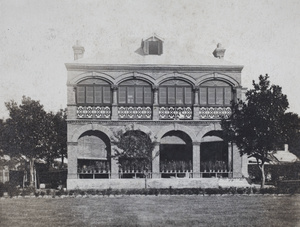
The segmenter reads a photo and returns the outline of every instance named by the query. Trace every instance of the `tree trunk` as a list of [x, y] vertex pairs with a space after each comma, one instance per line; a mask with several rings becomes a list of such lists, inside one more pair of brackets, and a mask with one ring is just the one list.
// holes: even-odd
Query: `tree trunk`
[[265, 184], [265, 174], [264, 167], [264, 163], [263, 163], [258, 167], [260, 167], [261, 173], [261, 188], [264, 188]]
[[64, 155], [61, 155], [61, 160], [60, 169], [62, 169], [64, 162]]
[[29, 161], [30, 169], [29, 168], [30, 172], [29, 185], [29, 186], [34, 188], [34, 163], [35, 159], [33, 158], [32, 157]]

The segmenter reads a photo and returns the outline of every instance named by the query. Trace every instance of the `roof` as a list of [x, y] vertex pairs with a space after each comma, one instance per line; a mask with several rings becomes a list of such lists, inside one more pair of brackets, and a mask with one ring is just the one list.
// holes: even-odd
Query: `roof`
[[[290, 152], [286, 150], [278, 150], [280, 151], [276, 151], [271, 154], [269, 154], [268, 158], [270, 159], [269, 164], [273, 164], [288, 163], [292, 163], [300, 160], [299, 159], [297, 156]], [[248, 160], [249, 163], [256, 163], [256, 159], [254, 157], [250, 157]]]
[[[164, 40], [163, 45], [163, 54], [159, 55], [145, 55], [141, 47], [141, 39], [136, 38], [131, 40], [125, 44], [120, 43], [119, 47], [114, 46], [104, 47], [100, 47], [96, 54], [92, 57], [88, 57], [79, 59], [67, 64], [78, 65], [82, 64], [95, 65], [171, 65], [194, 66], [236, 66], [243, 67], [225, 60], [213, 57], [212, 50], [211, 51], [210, 56], [206, 56], [199, 53], [185, 46], [179, 45], [178, 40]], [[162, 40], [162, 38], [157, 38], [158, 36], [156, 34], [155, 38]]]

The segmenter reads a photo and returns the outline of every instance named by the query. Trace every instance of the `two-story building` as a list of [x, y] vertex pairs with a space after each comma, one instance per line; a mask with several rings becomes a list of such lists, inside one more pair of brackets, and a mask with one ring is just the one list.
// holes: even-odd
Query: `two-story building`
[[155, 35], [144, 40], [135, 42], [129, 42], [127, 46], [113, 49], [108, 53], [99, 53], [93, 58], [84, 58], [84, 48], [78, 43], [73, 47], [75, 60], [71, 63], [66, 63], [68, 74], [67, 84], [68, 128], [68, 188], [121, 188], [144, 187], [143, 168], [138, 166], [124, 165], [120, 168], [117, 160], [113, 159], [115, 145], [113, 139], [115, 132], [121, 129], [139, 130], [144, 133], [149, 134], [155, 145], [153, 152], [153, 158], [148, 176], [149, 187], [201, 187], [204, 182], [214, 181], [221, 178], [241, 178], [247, 175], [247, 157], [241, 157], [237, 147], [223, 140], [220, 124], [220, 120], [231, 115], [230, 100], [243, 98], [243, 89], [241, 83], [241, 73], [243, 66], [233, 64], [224, 60], [225, 49], [218, 45], [211, 57], [202, 56], [189, 50], [177, 48], [176, 42], [169, 42]]

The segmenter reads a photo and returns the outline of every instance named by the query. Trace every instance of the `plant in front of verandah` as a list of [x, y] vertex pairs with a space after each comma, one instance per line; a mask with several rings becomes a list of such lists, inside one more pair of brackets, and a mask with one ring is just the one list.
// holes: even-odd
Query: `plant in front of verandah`
[[227, 119], [222, 119], [221, 124], [224, 134], [224, 139], [232, 143], [236, 144], [239, 149], [241, 155], [248, 155], [248, 157], [253, 157], [257, 160], [257, 164], [261, 172], [261, 188], [263, 188], [265, 184], [265, 163], [270, 161], [270, 155], [279, 148], [282, 144], [286, 143], [296, 136], [296, 135], [299, 130], [299, 118], [297, 114], [290, 113], [286, 113], [289, 104], [286, 95], [282, 94], [282, 90], [280, 86], [275, 85], [271, 85], [267, 75], [265, 76], [260, 76], [258, 84], [253, 81], [253, 89], [248, 90], [246, 93], [246, 101], [239, 100], [236, 102], [232, 102], [232, 115]]

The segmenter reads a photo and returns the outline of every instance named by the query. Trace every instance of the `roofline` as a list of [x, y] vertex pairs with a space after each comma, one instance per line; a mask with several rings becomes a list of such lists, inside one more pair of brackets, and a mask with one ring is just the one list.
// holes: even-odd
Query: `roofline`
[[244, 66], [240, 65], [171, 65], [165, 64], [167, 65], [161, 64], [98, 64], [78, 63], [65, 63], [65, 65], [68, 71], [77, 70], [137, 70], [135, 69], [144, 70], [167, 70], [180, 71], [184, 70], [193, 71], [214, 71], [218, 70], [236, 72], [241, 72]]

